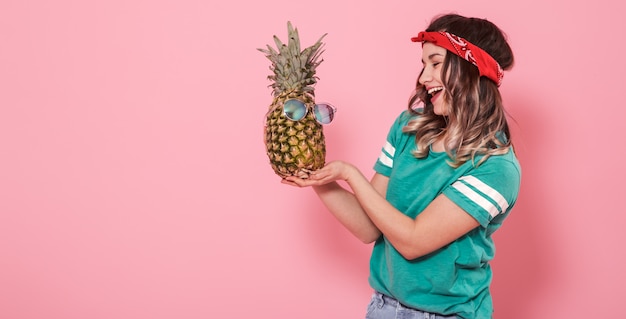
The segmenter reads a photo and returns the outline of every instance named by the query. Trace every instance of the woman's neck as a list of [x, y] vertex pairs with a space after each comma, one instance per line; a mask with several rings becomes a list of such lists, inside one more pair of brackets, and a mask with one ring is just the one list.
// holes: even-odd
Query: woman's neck
[[445, 140], [441, 137], [439, 137], [432, 143], [431, 148], [433, 152], [445, 152], [445, 148], [443, 140]]

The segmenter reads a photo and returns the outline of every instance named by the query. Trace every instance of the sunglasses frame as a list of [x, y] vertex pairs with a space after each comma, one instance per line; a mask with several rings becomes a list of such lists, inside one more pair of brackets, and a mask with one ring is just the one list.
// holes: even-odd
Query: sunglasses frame
[[[305, 102], [299, 99], [291, 98], [289, 99], [288, 99], [283, 102], [283, 115], [288, 119], [292, 121], [296, 121], [296, 122], [301, 120], [307, 116], [310, 108], [309, 108]], [[337, 111], [337, 108], [333, 105], [329, 103], [325, 102], [320, 102], [322, 103], [315, 103], [311, 109], [312, 109], [314, 113], [314, 117], [317, 122], [322, 125], [326, 125], [331, 124]], [[303, 117], [298, 120], [293, 119], [287, 115], [287, 113], [284, 107], [284, 104], [292, 100], [294, 100], [302, 103], [305, 107], [305, 112], [303, 116]], [[328, 123], [324, 123], [319, 120], [315, 114], [315, 107], [319, 107], [321, 105], [329, 106], [332, 111], [332, 114], [331, 119]]]

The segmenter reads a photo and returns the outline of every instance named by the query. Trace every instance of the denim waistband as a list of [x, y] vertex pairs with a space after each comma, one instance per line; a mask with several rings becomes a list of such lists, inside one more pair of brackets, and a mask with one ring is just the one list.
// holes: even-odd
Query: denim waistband
[[392, 307], [396, 307], [399, 309], [404, 309], [405, 311], [409, 311], [417, 315], [420, 314], [419, 318], [430, 318], [434, 319], [443, 318], [458, 318], [454, 315], [448, 316], [440, 315], [442, 314], [431, 313], [414, 308], [405, 305], [401, 303], [396, 299], [394, 298], [376, 291], [374, 294], [374, 297], [379, 307], [381, 307], [384, 305], [388, 305]]

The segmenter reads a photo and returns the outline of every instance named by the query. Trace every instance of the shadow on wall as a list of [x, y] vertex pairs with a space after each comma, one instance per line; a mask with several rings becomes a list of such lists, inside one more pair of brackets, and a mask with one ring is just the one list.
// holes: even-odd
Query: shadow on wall
[[545, 215], [555, 209], [548, 197], [549, 193], [545, 179], [550, 177], [543, 171], [542, 163], [546, 159], [541, 157], [549, 146], [549, 124], [544, 116], [536, 113], [543, 108], [540, 101], [530, 101], [528, 96], [514, 96], [508, 96], [506, 108], [513, 111], [510, 123], [516, 150], [522, 169], [522, 182], [518, 201], [501, 229], [493, 235], [498, 249], [492, 265], [494, 273], [492, 292], [494, 300], [495, 318], [520, 319], [529, 317], [531, 306], [542, 290], [550, 285], [549, 269], [554, 269], [554, 264], [550, 262], [554, 249], [551, 245], [551, 229], [555, 227]]

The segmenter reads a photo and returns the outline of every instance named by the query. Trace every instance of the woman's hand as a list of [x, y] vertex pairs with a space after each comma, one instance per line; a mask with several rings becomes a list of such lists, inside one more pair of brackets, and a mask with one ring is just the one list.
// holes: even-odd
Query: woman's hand
[[351, 171], [354, 169], [354, 166], [348, 163], [341, 161], [335, 161], [328, 163], [322, 168], [309, 174], [309, 179], [304, 179], [293, 176], [284, 178], [281, 182], [290, 185], [299, 187], [316, 186], [324, 185], [335, 181], [348, 179]]

